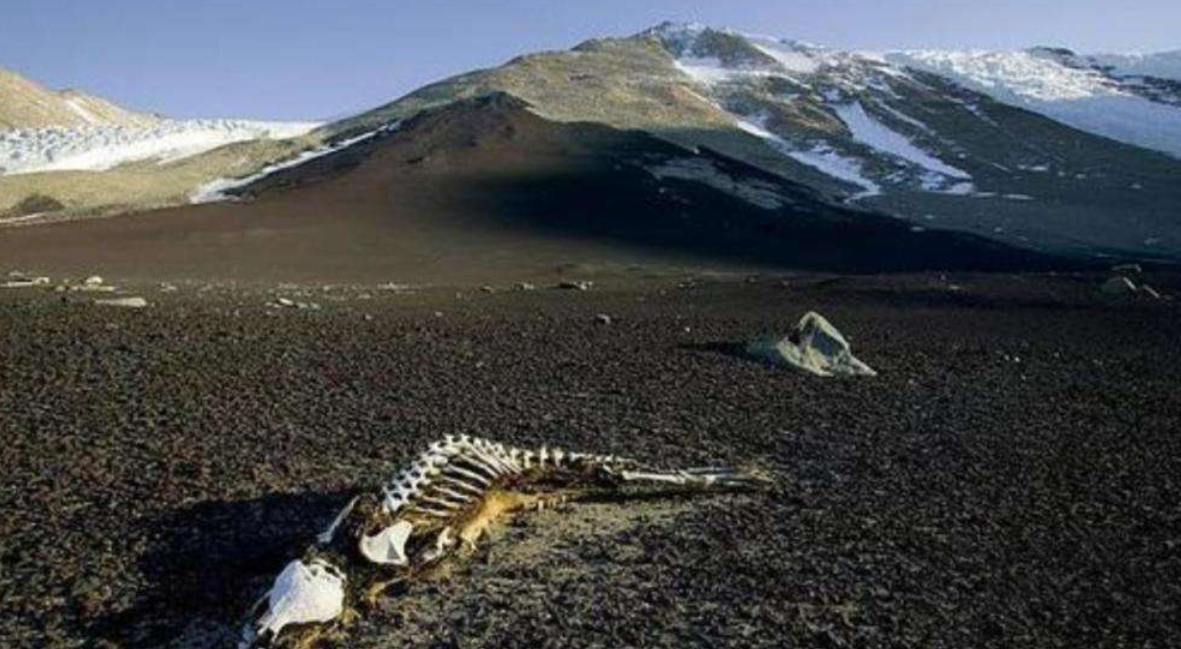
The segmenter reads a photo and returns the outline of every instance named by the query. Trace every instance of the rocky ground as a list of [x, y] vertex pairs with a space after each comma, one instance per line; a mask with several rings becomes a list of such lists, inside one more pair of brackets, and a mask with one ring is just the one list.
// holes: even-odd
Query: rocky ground
[[[306, 290], [184, 285], [172, 293], [144, 286], [145, 310], [95, 306], [89, 297], [34, 288], [0, 290], [0, 647], [231, 647], [232, 628], [286, 558], [328, 520], [353, 489], [374, 484], [427, 443], [444, 434], [466, 432], [524, 445], [546, 443], [676, 465], [720, 462], [764, 468], [779, 481], [768, 493], [576, 506], [529, 516], [500, 531], [469, 566], [388, 599], [337, 644], [343, 647], [1166, 647], [1181, 637], [1181, 357], [1177, 301], [1102, 298], [1098, 276], [916, 275], [901, 277], [674, 278], [601, 278], [592, 291], [431, 289], [408, 292], [359, 287]], [[819, 310], [850, 338], [858, 356], [881, 372], [877, 378], [837, 381], [766, 368], [735, 353], [752, 336], [786, 330], [807, 310]], [[1181, 278], [1151, 277], [1164, 293], [1177, 294]], [[320, 308], [272, 307], [277, 295]]]

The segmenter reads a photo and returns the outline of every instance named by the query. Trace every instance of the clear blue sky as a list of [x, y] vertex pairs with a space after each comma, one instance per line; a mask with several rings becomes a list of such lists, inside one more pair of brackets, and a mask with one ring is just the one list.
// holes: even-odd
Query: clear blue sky
[[285, 118], [328, 118], [377, 105], [430, 81], [474, 68], [493, 66], [528, 50], [566, 48], [593, 36], [630, 34], [665, 20], [692, 21], [805, 40], [843, 48], [879, 49], [905, 47], [1014, 48], [1036, 45], [1062, 45], [1082, 51], [1157, 51], [1181, 48], [1181, 0], [515, 0], [238, 0], [0, 0], [0, 64], [54, 87], [78, 86], [135, 108], [153, 110], [175, 116], [228, 116]]

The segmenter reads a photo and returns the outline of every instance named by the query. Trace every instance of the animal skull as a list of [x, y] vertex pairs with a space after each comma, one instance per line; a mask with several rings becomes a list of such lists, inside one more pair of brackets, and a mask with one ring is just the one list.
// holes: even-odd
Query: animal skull
[[321, 623], [332, 621], [343, 613], [345, 596], [344, 589], [345, 577], [326, 561], [314, 560], [308, 564], [300, 560], [290, 562], [276, 579], [272, 588], [259, 604], [266, 602], [268, 608], [244, 633], [240, 649], [255, 646], [259, 641], [270, 642], [287, 626], [293, 624]]

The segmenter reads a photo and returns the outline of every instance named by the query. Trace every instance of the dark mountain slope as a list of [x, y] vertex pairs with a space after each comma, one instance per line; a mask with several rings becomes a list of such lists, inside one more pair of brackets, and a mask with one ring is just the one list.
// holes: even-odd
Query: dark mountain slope
[[237, 279], [244, 281], [479, 281], [540, 275], [568, 265], [703, 264], [844, 271], [1047, 268], [1056, 261], [967, 235], [915, 229], [892, 218], [827, 203], [811, 189], [706, 150], [694, 154], [650, 135], [592, 124], [559, 124], [537, 117], [521, 102], [505, 95], [493, 95], [423, 112], [394, 132], [269, 177], [249, 187], [243, 202], [193, 206], [103, 220], [0, 231], [0, 256], [16, 266], [47, 272], [102, 272], [116, 277]]

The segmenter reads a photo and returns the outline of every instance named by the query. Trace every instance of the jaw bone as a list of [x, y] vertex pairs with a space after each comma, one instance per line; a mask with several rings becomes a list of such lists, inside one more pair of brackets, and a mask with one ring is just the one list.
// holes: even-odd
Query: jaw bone
[[255, 623], [244, 630], [243, 641], [239, 647], [253, 647], [258, 641], [269, 642], [278, 636], [285, 626], [296, 624], [323, 623], [336, 619], [343, 613], [345, 596], [345, 577], [329, 564], [318, 560], [307, 563], [297, 560], [291, 562], [276, 579], [272, 588], [259, 604], [266, 602], [267, 610]]

